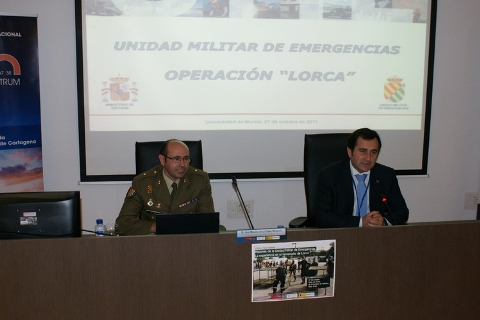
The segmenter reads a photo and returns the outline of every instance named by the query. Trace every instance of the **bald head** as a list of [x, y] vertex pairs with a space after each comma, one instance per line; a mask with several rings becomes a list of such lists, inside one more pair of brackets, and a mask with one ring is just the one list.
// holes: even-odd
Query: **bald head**
[[189, 159], [189, 149], [185, 143], [177, 139], [172, 139], [165, 142], [160, 151], [159, 160], [164, 169], [164, 172], [167, 177], [173, 181], [175, 181], [184, 177], [189, 167], [190, 160]]
[[163, 145], [161, 146], [160, 151], [160, 155], [167, 156], [169, 151], [169, 146], [173, 144], [179, 144], [186, 148], [188, 150], [189, 150], [188, 146], [182, 141], [177, 139], [171, 139], [166, 141], [165, 141]]

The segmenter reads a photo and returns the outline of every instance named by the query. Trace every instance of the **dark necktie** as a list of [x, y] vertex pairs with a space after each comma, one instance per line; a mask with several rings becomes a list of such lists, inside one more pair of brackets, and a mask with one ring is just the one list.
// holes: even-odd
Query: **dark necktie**
[[171, 186], [172, 186], [171, 198], [173, 199], [174, 196], [177, 190], [177, 183], [175, 182], [173, 182]]

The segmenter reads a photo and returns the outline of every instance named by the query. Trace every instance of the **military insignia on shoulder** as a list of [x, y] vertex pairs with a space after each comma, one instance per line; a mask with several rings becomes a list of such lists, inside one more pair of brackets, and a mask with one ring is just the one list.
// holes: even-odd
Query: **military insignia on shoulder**
[[130, 199], [134, 197], [136, 194], [136, 192], [134, 188], [132, 187], [130, 187], [128, 191], [127, 190], [126, 198]]

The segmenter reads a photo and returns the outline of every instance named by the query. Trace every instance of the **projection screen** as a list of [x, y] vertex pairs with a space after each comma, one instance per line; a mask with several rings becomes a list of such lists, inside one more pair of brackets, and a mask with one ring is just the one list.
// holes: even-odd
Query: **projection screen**
[[396, 169], [399, 174], [425, 174], [427, 170], [428, 140], [430, 118], [436, 2], [431, 0], [109, 0], [76, 0], [79, 120], [82, 181], [119, 181], [132, 179], [135, 172], [134, 146], [136, 141], [166, 140], [172, 138], [203, 141], [204, 168], [213, 179], [230, 178], [233, 173], [239, 178], [270, 178], [301, 177], [303, 173], [303, 141], [305, 133], [350, 132], [363, 126], [379, 131], [383, 144], [379, 161]]

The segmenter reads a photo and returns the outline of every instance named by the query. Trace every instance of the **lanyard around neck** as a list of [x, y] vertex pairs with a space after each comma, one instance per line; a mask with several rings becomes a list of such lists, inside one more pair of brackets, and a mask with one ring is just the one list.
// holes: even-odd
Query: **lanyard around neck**
[[[360, 208], [361, 208], [366, 197], [367, 192], [368, 193], [370, 181], [369, 177], [368, 176], [368, 181], [360, 203], [359, 204], [357, 199], [357, 216], [360, 216]], [[357, 194], [357, 184], [356, 184], [354, 179], [352, 175], [352, 183], [355, 190], [355, 194]], [[358, 181], [357, 179], [358, 183], [364, 183], [364, 181]], [[358, 197], [355, 198], [358, 199]]]

